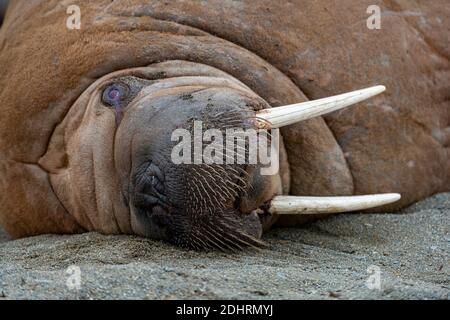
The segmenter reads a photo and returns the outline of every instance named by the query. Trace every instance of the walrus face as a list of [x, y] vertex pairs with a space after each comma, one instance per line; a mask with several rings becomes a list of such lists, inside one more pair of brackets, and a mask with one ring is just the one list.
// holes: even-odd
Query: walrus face
[[[123, 194], [129, 204], [132, 228], [138, 234], [153, 238], [166, 240], [179, 245], [200, 248], [208, 247], [237, 248], [247, 245], [259, 246], [262, 227], [258, 216], [251, 212], [282, 191], [280, 175], [262, 176], [258, 165], [226, 163], [226, 148], [222, 149], [223, 154], [218, 155], [225, 164], [205, 163], [206, 159], [197, 163], [173, 163], [174, 148], [179, 141], [173, 141], [175, 130], [183, 129], [194, 139], [195, 127], [200, 122], [203, 128], [218, 130], [223, 133], [229, 128], [256, 129], [255, 112], [265, 106], [263, 100], [237, 88], [231, 87], [206, 86], [195, 82], [189, 83], [189, 79], [173, 79], [160, 82], [155, 85], [133, 78], [121, 78], [107, 84], [103, 89], [102, 100], [104, 107], [114, 109], [116, 124], [115, 157]], [[195, 150], [192, 145], [193, 157], [197, 151], [203, 154], [203, 150]], [[116, 104], [117, 96], [124, 100]]]
[[[173, 149], [181, 142], [173, 133], [180, 129], [195, 136], [194, 128], [200, 123], [202, 127], [201, 137], [206, 129], [213, 129], [224, 134], [228, 128], [257, 129], [256, 112], [269, 106], [265, 101], [237, 81], [218, 77], [196, 76], [171, 77], [160, 79], [153, 79], [142, 72], [130, 72], [113, 74], [97, 81], [79, 98], [55, 133], [46, 156], [39, 163], [51, 173], [52, 185], [64, 206], [86, 230], [98, 230], [107, 233], [125, 232], [163, 240], [182, 246], [201, 249], [207, 248], [236, 249], [248, 246], [261, 247], [262, 225], [259, 216], [254, 211], [275, 196], [282, 194], [282, 181], [280, 172], [272, 175], [262, 175], [259, 164], [228, 162], [227, 145], [222, 150], [210, 155], [223, 159], [222, 165], [205, 158], [199, 163], [175, 163], [173, 156], [180, 154]], [[196, 155], [195, 147], [192, 140], [192, 160]], [[64, 155], [59, 154], [61, 149], [65, 150]], [[216, 141], [214, 136], [209, 143]]]
[[[260, 238], [264, 227], [274, 221], [279, 214], [305, 214], [339, 212], [366, 209], [399, 200], [398, 194], [345, 197], [327, 197], [322, 198], [283, 196], [289, 192], [289, 170], [281, 139], [276, 159], [279, 163], [279, 170], [268, 174], [263, 174], [261, 162], [248, 162], [251, 142], [260, 142], [260, 135], [244, 137], [244, 144], [227, 144], [227, 130], [235, 128], [242, 130], [268, 130], [274, 133], [277, 128], [342, 108], [382, 92], [385, 87], [379, 86], [306, 103], [272, 108], [260, 97], [238, 80], [214, 68], [185, 62], [167, 62], [144, 68], [131, 69], [112, 73], [98, 80], [83, 92], [54, 131], [46, 153], [39, 161], [40, 166], [48, 172], [53, 190], [68, 213], [86, 230], [99, 231], [107, 234], [126, 233], [164, 240], [185, 247], [200, 249], [236, 250], [247, 246], [260, 247], [264, 245]], [[238, 161], [239, 150], [244, 152], [244, 161]], [[215, 148], [207, 150], [213, 143]], [[180, 141], [185, 142], [180, 149]]]

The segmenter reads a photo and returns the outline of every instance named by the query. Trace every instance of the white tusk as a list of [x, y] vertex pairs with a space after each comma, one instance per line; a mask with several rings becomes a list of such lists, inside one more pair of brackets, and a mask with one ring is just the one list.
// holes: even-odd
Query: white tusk
[[258, 123], [258, 127], [262, 129], [271, 129], [278, 128], [289, 125], [325, 114], [332, 112], [357, 103], [370, 98], [386, 90], [385, 86], [380, 85], [372, 87], [338, 95], [317, 100], [301, 103], [266, 109], [257, 112], [256, 116]]
[[312, 197], [290, 196], [277, 196], [272, 199], [269, 206], [268, 212], [272, 214], [288, 215], [293, 214], [307, 214], [330, 213], [337, 213], [361, 210], [373, 208], [377, 207], [398, 201], [401, 197], [401, 195], [397, 193], [388, 193], [386, 194], [363, 195], [357, 196], [323, 197]]

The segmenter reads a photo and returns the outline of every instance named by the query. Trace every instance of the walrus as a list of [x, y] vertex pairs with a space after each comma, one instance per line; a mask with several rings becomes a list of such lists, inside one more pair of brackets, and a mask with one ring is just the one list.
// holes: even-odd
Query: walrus
[[[450, 9], [444, 1], [377, 1], [382, 13], [381, 29], [369, 29], [366, 24], [368, 7], [374, 1], [257, 1], [95, 1], [33, 1], [17, 0], [10, 3], [0, 33], [0, 98], [3, 114], [0, 118], [0, 223], [12, 237], [17, 238], [47, 233], [74, 233], [96, 231], [107, 234], [133, 234], [166, 241], [187, 248], [232, 250], [265, 245], [261, 238], [264, 231], [274, 226], [292, 226], [337, 212], [369, 209], [373, 212], [395, 211], [434, 193], [450, 190], [449, 25]], [[233, 126], [280, 131], [279, 169], [274, 175], [262, 175], [259, 165], [235, 164], [174, 164], [171, 157], [176, 142], [171, 138], [175, 129], [191, 130], [199, 120], [207, 127], [225, 129]], [[80, 28], [67, 28], [71, 5], [80, 7]]]

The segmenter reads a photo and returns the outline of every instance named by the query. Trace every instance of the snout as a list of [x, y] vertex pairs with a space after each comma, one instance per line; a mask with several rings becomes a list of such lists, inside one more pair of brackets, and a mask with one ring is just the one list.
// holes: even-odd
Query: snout
[[265, 245], [260, 240], [262, 233], [262, 226], [259, 216], [253, 211], [277, 194], [281, 194], [281, 181], [278, 175], [266, 177], [260, 174], [258, 163], [250, 163], [249, 158], [251, 143], [259, 140], [248, 136], [245, 132], [258, 130], [255, 112], [263, 107], [264, 103], [235, 90], [220, 88], [187, 89], [170, 90], [170, 95], [146, 95], [136, 101], [123, 120], [126, 131], [132, 124], [136, 131], [131, 142], [132, 155], [131, 180], [129, 191], [130, 210], [135, 219], [136, 228], [144, 236], [168, 241], [181, 246], [199, 249], [213, 248], [227, 250], [234, 250], [249, 246], [259, 247]]

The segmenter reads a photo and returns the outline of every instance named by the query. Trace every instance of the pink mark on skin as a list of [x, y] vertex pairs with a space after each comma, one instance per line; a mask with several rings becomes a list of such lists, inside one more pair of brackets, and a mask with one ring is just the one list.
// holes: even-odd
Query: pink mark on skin
[[118, 127], [123, 118], [123, 111], [121, 107], [117, 104], [114, 108], [115, 117], [116, 127]]

